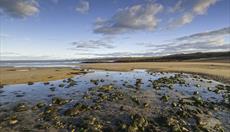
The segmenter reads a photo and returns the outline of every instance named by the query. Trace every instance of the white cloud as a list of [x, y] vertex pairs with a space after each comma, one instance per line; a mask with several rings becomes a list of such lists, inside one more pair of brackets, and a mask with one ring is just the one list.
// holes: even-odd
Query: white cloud
[[170, 27], [179, 27], [192, 22], [194, 18], [198, 15], [204, 15], [207, 11], [210, 6], [215, 4], [218, 0], [198, 0], [196, 4], [195, 3], [191, 10], [186, 12], [179, 18], [173, 21], [170, 25]]
[[108, 20], [98, 19], [97, 19], [95, 23], [95, 27], [94, 31], [95, 33], [108, 34], [116, 34], [128, 32], [130, 31], [141, 30], [153, 31], [156, 27], [158, 23], [159, 20], [156, 17], [156, 16], [159, 12], [163, 10], [163, 6], [159, 4], [156, 4], [151, 2], [151, 3], [142, 4], [130, 6], [123, 9], [119, 9], [112, 18]]
[[79, 41], [75, 41], [70, 43], [75, 47], [71, 48], [73, 50], [82, 50], [86, 51], [90, 50], [105, 49], [110, 49], [115, 48], [114, 46], [109, 43], [112, 43], [109, 39], [106, 38], [102, 39], [95, 40]]
[[39, 12], [38, 3], [34, 0], [0, 0], [0, 11], [2, 15], [3, 13], [13, 17], [20, 18], [25, 18], [25, 17], [34, 15]]
[[193, 7], [193, 12], [199, 15], [201, 15], [205, 14], [207, 10], [210, 6], [215, 4], [217, 1], [218, 0], [199, 0], [197, 4]]
[[183, 9], [182, 4], [183, 4], [183, 0], [179, 0], [179, 2], [178, 0], [174, 7], [170, 8], [169, 11], [173, 13], [174, 13]]
[[194, 17], [194, 15], [190, 13], [185, 13], [182, 17], [173, 22], [171, 26], [174, 27], [184, 25], [190, 23], [191, 23]]
[[83, 13], [87, 13], [89, 11], [90, 7], [90, 3], [89, 2], [84, 0], [80, 0], [75, 9], [76, 9], [77, 12]]

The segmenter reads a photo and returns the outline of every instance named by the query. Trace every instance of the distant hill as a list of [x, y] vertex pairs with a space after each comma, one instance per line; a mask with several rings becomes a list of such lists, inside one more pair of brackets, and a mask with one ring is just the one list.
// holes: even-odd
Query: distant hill
[[165, 56], [155, 57], [129, 57], [111, 58], [107, 58], [89, 59], [84, 61], [83, 63], [97, 63], [108, 62], [106, 63], [113, 62], [161, 62], [178, 61], [197, 61], [195, 62], [203, 61], [207, 61], [224, 62], [230, 62], [230, 51], [226, 51], [228, 52], [207, 52], [203, 53], [201, 52], [185, 54], [177, 54]]

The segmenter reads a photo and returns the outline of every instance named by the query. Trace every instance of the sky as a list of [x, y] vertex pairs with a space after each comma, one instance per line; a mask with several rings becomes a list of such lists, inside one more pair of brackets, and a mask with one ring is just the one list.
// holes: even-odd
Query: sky
[[0, 42], [1, 60], [34, 60], [67, 59], [78, 59], [104, 57], [157, 56], [184, 53], [222, 51], [230, 51], [230, 0], [0, 0]]

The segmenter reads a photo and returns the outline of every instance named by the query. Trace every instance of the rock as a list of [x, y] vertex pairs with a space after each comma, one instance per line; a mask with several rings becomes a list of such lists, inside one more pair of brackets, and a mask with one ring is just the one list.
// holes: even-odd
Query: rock
[[148, 121], [142, 116], [138, 114], [136, 114], [133, 116], [132, 114], [131, 119], [132, 120], [130, 125], [128, 127], [128, 132], [131, 132], [144, 131], [145, 129], [148, 125]]
[[128, 128], [128, 132], [138, 132], [138, 127], [135, 125], [130, 125]]
[[38, 103], [35, 105], [39, 108], [41, 108], [45, 106], [46, 104], [41, 102], [39, 103]]
[[148, 103], [144, 103], [143, 105], [145, 108], [150, 106], [149, 105]]
[[171, 89], [173, 88], [173, 84], [185, 84], [185, 80], [179, 75], [181, 74], [176, 74], [175, 76], [165, 77], [160, 78], [157, 80], [152, 81], [153, 87], [154, 89], [155, 87], [158, 91], [160, 88], [161, 87], [167, 87]]
[[221, 84], [218, 84], [216, 87], [216, 89], [220, 90], [224, 90], [225, 88], [225, 86]]
[[169, 100], [169, 96], [167, 95], [165, 95], [161, 97], [161, 101], [162, 100], [166, 102]]
[[124, 106], [120, 106], [120, 110], [123, 111], [124, 110]]
[[69, 88], [70, 87], [77, 85], [76, 81], [71, 81], [68, 85], [67, 87]]
[[16, 125], [14, 124], [18, 123], [17, 117], [15, 116], [14, 116], [10, 118], [9, 123], [11, 125]]
[[17, 97], [23, 97], [25, 95], [19, 94], [17, 95], [15, 96]]
[[131, 97], [131, 100], [137, 104], [139, 105], [140, 104], [139, 100], [135, 97]]
[[211, 131], [216, 130], [221, 128], [220, 125], [221, 127], [221, 123], [218, 119], [211, 117], [209, 117], [204, 115], [198, 114], [200, 115], [196, 115], [197, 125], [198, 123], [199, 127], [208, 131]]
[[52, 98], [52, 103], [54, 104], [61, 105], [65, 104], [69, 102], [69, 100], [63, 99], [61, 98], [56, 97]]
[[136, 81], [135, 85], [137, 89], [139, 89], [142, 82], [142, 79], [136, 79]]
[[111, 85], [107, 85], [109, 86], [104, 86], [100, 87], [98, 91], [104, 92], [108, 92], [112, 90], [113, 86]]
[[93, 84], [98, 85], [98, 81], [100, 80], [95, 80], [91, 79], [90, 82], [95, 83]]
[[33, 85], [35, 83], [31, 82], [28, 82], [28, 85]]
[[176, 107], [177, 105], [176, 101], [175, 103], [174, 101], [172, 104], [173, 107]]
[[49, 106], [45, 108], [44, 113], [46, 114], [55, 113], [57, 111], [56, 107], [52, 106]]
[[69, 88], [70, 87], [77, 85], [77, 82], [74, 80], [70, 78], [68, 78], [67, 81], [67, 83], [69, 83], [67, 87]]
[[50, 89], [51, 91], [55, 91], [56, 88], [54, 87], [50, 87]]
[[3, 88], [5, 86], [2, 84], [0, 84], [0, 88]]
[[0, 90], [0, 94], [4, 92], [3, 90]]
[[80, 103], [76, 103], [73, 108], [71, 108], [67, 110], [66, 110], [64, 114], [67, 116], [75, 116], [79, 114], [84, 111], [88, 110], [88, 106], [85, 105]]
[[24, 103], [20, 103], [15, 107], [15, 111], [18, 112], [27, 111], [28, 110], [28, 106]]
[[203, 105], [204, 104], [203, 99], [199, 96], [200, 97], [195, 97], [193, 96], [192, 98], [194, 102], [194, 105]]
[[76, 108], [71, 108], [67, 110], [66, 110], [64, 114], [67, 116], [74, 116], [80, 114], [80, 110]]
[[66, 85], [64, 84], [59, 84], [59, 87], [64, 87]]
[[194, 95], [198, 95], [199, 93], [200, 92], [196, 91], [192, 94]]
[[45, 107], [43, 114], [43, 119], [46, 121], [58, 121], [59, 116], [58, 115], [57, 111], [58, 111], [57, 107], [53, 106], [49, 106]]
[[44, 85], [49, 85], [51, 83], [47, 82], [44, 82]]

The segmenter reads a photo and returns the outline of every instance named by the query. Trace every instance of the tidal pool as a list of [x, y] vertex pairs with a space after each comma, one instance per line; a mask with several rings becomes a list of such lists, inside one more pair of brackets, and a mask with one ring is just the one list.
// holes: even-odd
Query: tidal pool
[[229, 126], [230, 122], [229, 99], [229, 86], [213, 80], [208, 80], [196, 75], [180, 73], [150, 72], [143, 70], [136, 70], [127, 72], [91, 70], [86, 74], [78, 75], [73, 78], [69, 79], [46, 82], [39, 82], [31, 85], [25, 84], [7, 85], [0, 89], [0, 131], [57, 131], [59, 130], [66, 131], [159, 131], [226, 131], [230, 130]]

